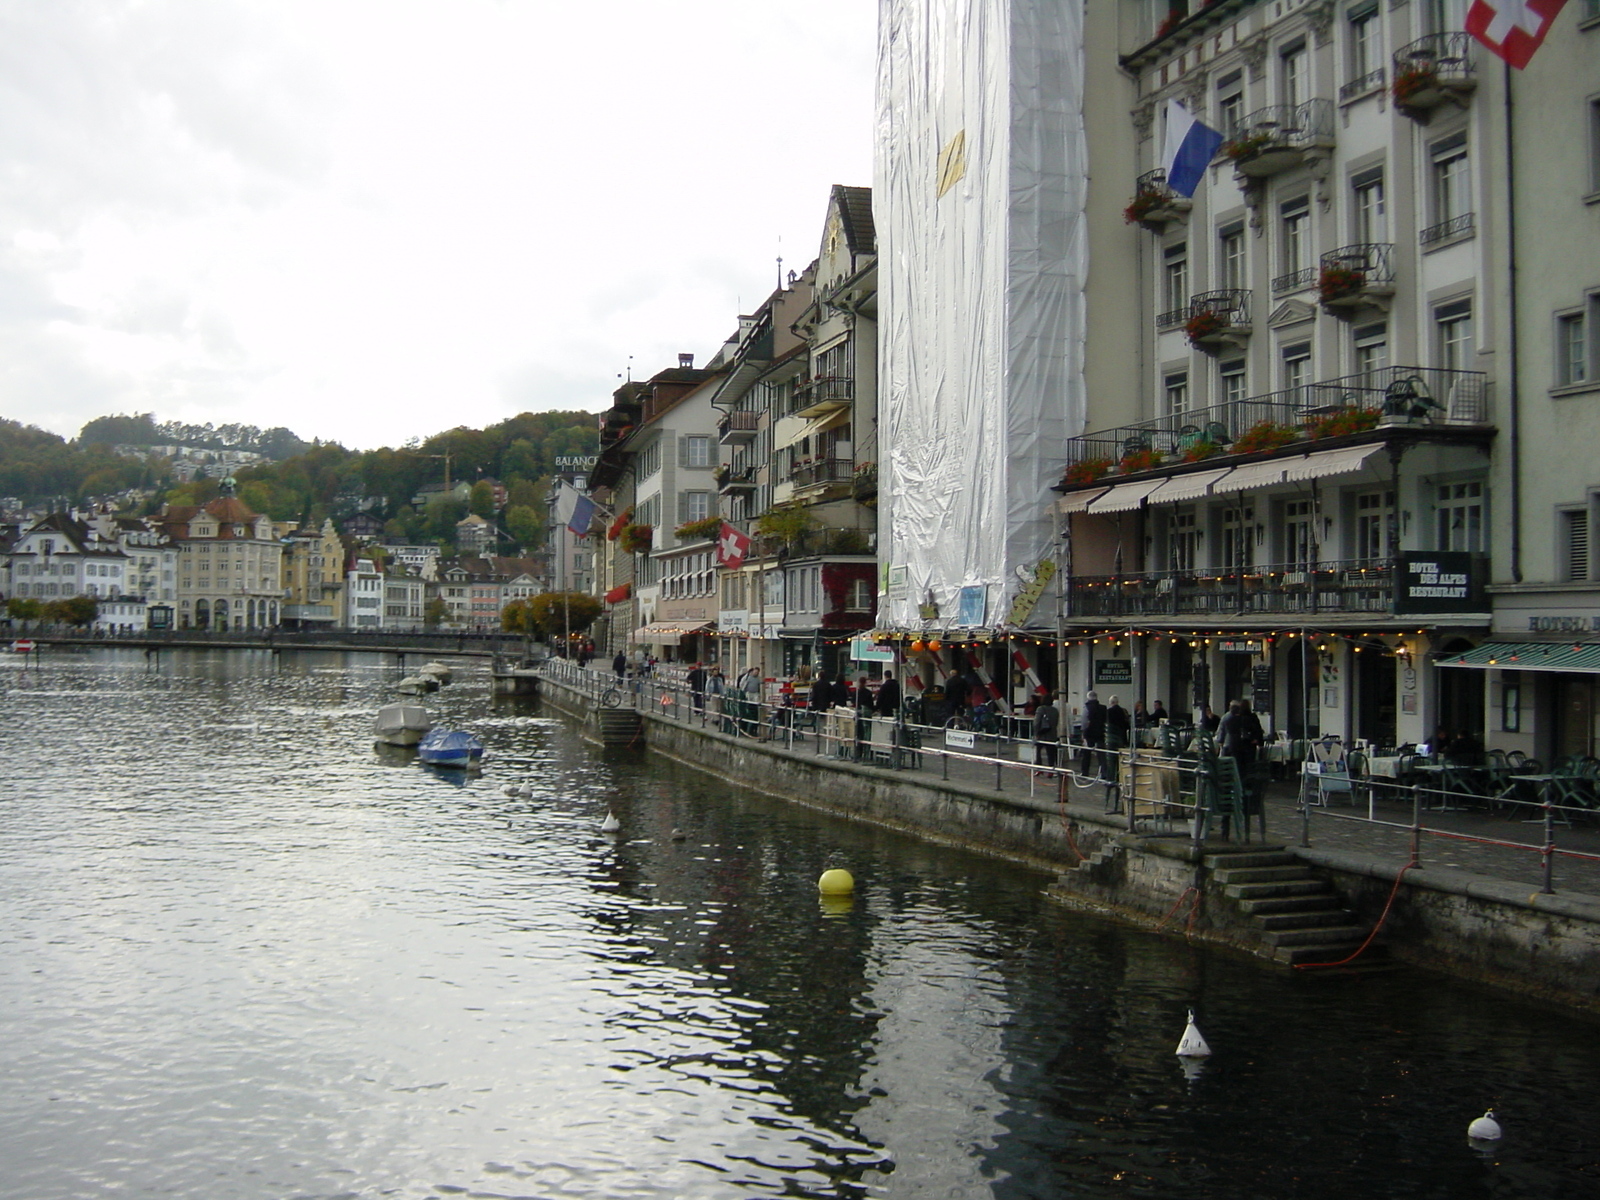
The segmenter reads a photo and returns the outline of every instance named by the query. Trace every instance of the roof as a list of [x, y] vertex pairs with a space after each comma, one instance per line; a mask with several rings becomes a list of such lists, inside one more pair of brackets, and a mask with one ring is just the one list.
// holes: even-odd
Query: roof
[[850, 250], [857, 255], [870, 255], [876, 253], [875, 227], [872, 209], [872, 193], [869, 187], [834, 185], [833, 196], [839, 209], [843, 231]]

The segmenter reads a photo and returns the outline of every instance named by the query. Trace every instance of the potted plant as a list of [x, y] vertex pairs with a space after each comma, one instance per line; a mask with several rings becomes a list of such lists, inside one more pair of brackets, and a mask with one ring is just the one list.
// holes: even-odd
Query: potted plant
[[1376, 427], [1380, 416], [1379, 409], [1364, 407], [1349, 407], [1336, 412], [1315, 417], [1308, 425], [1308, 435], [1313, 439], [1348, 435], [1366, 431]]
[[1065, 474], [1064, 482], [1068, 484], [1086, 484], [1094, 482], [1108, 473], [1112, 465], [1112, 460], [1108, 457], [1096, 457], [1081, 460], [1069, 466]]
[[1232, 449], [1235, 453], [1242, 454], [1274, 450], [1299, 439], [1301, 435], [1288, 426], [1269, 420], [1262, 420], [1253, 425], [1233, 442]]
[[1397, 72], [1391, 85], [1392, 94], [1397, 104], [1404, 106], [1423, 106], [1429, 103], [1438, 85], [1438, 74], [1436, 66], [1430, 62], [1417, 62], [1406, 65]]
[[1155, 449], [1143, 448], [1124, 455], [1119, 464], [1121, 470], [1124, 474], [1153, 469], [1161, 465], [1165, 458], [1164, 452]]
[[1181, 461], [1185, 463], [1192, 463], [1202, 461], [1215, 456], [1221, 452], [1221, 448], [1217, 443], [1207, 440], [1201, 440], [1193, 443], [1184, 449]]
[[1358, 294], [1366, 283], [1366, 272], [1357, 268], [1342, 266], [1330, 266], [1321, 268], [1318, 285], [1321, 301], [1326, 304]]
[[1222, 311], [1208, 308], [1192, 314], [1185, 324], [1185, 332], [1189, 341], [1194, 344], [1216, 337], [1227, 329], [1228, 322]]
[[675, 534], [678, 538], [690, 541], [697, 540], [708, 540], [716, 536], [721, 527], [721, 516], [709, 516], [703, 519], [686, 522], [676, 527]]
[[623, 528], [618, 540], [619, 548], [625, 553], [633, 554], [644, 553], [650, 550], [653, 538], [653, 526], [646, 524], [629, 524]]
[[1257, 130], [1252, 132], [1241, 134], [1224, 142], [1221, 150], [1232, 161], [1239, 162], [1253, 157], [1272, 144], [1273, 136], [1264, 130]]
[[609, 527], [606, 535], [608, 540], [615, 541], [619, 538], [632, 521], [634, 513], [634, 507], [630, 505], [620, 513], [617, 516]]
[[1164, 190], [1148, 184], [1141, 186], [1123, 212], [1125, 222], [1131, 224], [1143, 222], [1154, 212], [1167, 206], [1168, 198]]

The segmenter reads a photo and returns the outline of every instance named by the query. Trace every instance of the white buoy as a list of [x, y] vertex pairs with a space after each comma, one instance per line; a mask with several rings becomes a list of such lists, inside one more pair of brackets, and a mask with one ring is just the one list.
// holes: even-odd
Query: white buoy
[[670, 835], [672, 841], [680, 841], [686, 839], [686, 833], [680, 828], [672, 828]]
[[615, 817], [614, 813], [608, 810], [607, 815], [602, 824], [601, 828], [602, 832], [611, 833], [618, 832], [621, 828], [620, 821]]
[[1468, 1131], [1469, 1138], [1478, 1141], [1488, 1141], [1497, 1140], [1502, 1137], [1502, 1131], [1500, 1125], [1494, 1118], [1493, 1110], [1489, 1110], [1481, 1117], [1475, 1119], [1470, 1123]]
[[530, 784], [523, 784], [516, 794], [522, 798], [531, 798], [535, 792]]
[[1205, 1040], [1196, 1026], [1192, 1009], [1188, 1013], [1188, 1022], [1175, 1052], [1178, 1056], [1188, 1058], [1197, 1058], [1210, 1056], [1211, 1052]]

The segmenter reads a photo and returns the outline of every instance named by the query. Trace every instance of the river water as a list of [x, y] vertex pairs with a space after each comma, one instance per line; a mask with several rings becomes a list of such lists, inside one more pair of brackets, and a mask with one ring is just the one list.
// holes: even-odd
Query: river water
[[[1313, 980], [1061, 910], [1041, 897], [1046, 876], [771, 802], [636, 752], [601, 752], [525, 701], [491, 698], [483, 665], [466, 662], [429, 706], [484, 738], [490, 757], [480, 774], [438, 772], [372, 746], [369, 721], [400, 673], [392, 658], [331, 654], [101, 651], [2, 663], [0, 895], [0, 1196], [31, 1200], [101, 1197], [981, 1197], [1562, 1197], [1600, 1194], [1600, 1038], [1593, 1024], [1413, 971]], [[1191, 1006], [1215, 1053], [1192, 1079], [1172, 1054]], [[853, 902], [824, 904], [815, 881], [828, 866], [847, 866], [859, 883]], [[1487, 1152], [1468, 1145], [1467, 1122], [1492, 1104], [1507, 1136]]]

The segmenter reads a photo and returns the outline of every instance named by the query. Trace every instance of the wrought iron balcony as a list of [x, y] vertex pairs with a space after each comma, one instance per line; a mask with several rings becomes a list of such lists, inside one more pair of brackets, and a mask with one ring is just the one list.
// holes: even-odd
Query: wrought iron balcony
[[1475, 227], [1475, 213], [1468, 212], [1421, 229], [1418, 242], [1424, 247], [1434, 245], [1473, 234]]
[[1393, 243], [1363, 243], [1341, 247], [1321, 255], [1318, 284], [1321, 302], [1329, 310], [1351, 310], [1367, 307], [1387, 308], [1389, 298], [1394, 294]]
[[726, 494], [736, 492], [753, 491], [756, 485], [755, 478], [756, 468], [748, 466], [737, 469], [728, 466], [718, 467], [715, 478], [720, 493]]
[[1192, 200], [1175, 192], [1167, 186], [1165, 168], [1157, 168], [1137, 176], [1134, 197], [1124, 211], [1125, 220], [1159, 233], [1170, 222], [1185, 219], [1192, 206]]
[[1274, 294], [1281, 294], [1311, 287], [1317, 280], [1317, 268], [1307, 267], [1279, 275], [1272, 280], [1271, 287]]
[[[1072, 576], [1068, 582], [1068, 612], [1073, 618], [1214, 617], [1251, 616], [1257, 614], [1320, 614], [1351, 613], [1399, 615], [1428, 604], [1405, 597], [1403, 577], [1398, 588], [1395, 559], [1379, 558], [1280, 564], [1223, 569], [1168, 570], [1109, 576]], [[1465, 602], [1486, 607], [1487, 555], [1472, 554]]]
[[1382, 88], [1386, 78], [1385, 68], [1379, 67], [1345, 83], [1340, 89], [1339, 98], [1342, 103]]
[[1264, 178], [1299, 165], [1310, 155], [1332, 147], [1335, 134], [1334, 105], [1327, 99], [1313, 99], [1296, 106], [1275, 105], [1256, 110], [1242, 118], [1223, 145], [1222, 152], [1228, 156], [1242, 175], [1257, 178]]
[[853, 402], [853, 379], [845, 376], [823, 376], [800, 380], [795, 389], [796, 399], [793, 414], [804, 418], [814, 418], [847, 406]]
[[735, 410], [725, 414], [718, 423], [719, 444], [724, 445], [747, 444], [753, 441], [756, 435], [760, 415], [755, 411]]
[[1251, 331], [1250, 305], [1251, 293], [1250, 289], [1228, 288], [1197, 294], [1191, 298], [1189, 314], [1185, 325], [1190, 342], [1198, 347], [1209, 348], [1229, 343], [1240, 344]]
[[[1305, 453], [1308, 442], [1366, 429], [1483, 426], [1489, 421], [1484, 373], [1406, 366], [1392, 366], [1091, 433], [1066, 441], [1067, 488], [1085, 486], [1115, 470], [1118, 463], [1139, 452], [1140, 470], [1278, 448], [1287, 453]], [[1273, 438], [1246, 437], [1256, 431], [1272, 431]]]
[[1426, 115], [1446, 100], [1464, 105], [1465, 98], [1476, 86], [1477, 81], [1472, 54], [1472, 38], [1464, 32], [1445, 32], [1426, 35], [1398, 49], [1393, 55], [1394, 73], [1391, 89], [1397, 105], [1410, 115]]
[[847, 458], [824, 458], [796, 463], [791, 473], [790, 480], [797, 489], [851, 481], [854, 474], [854, 460]]

